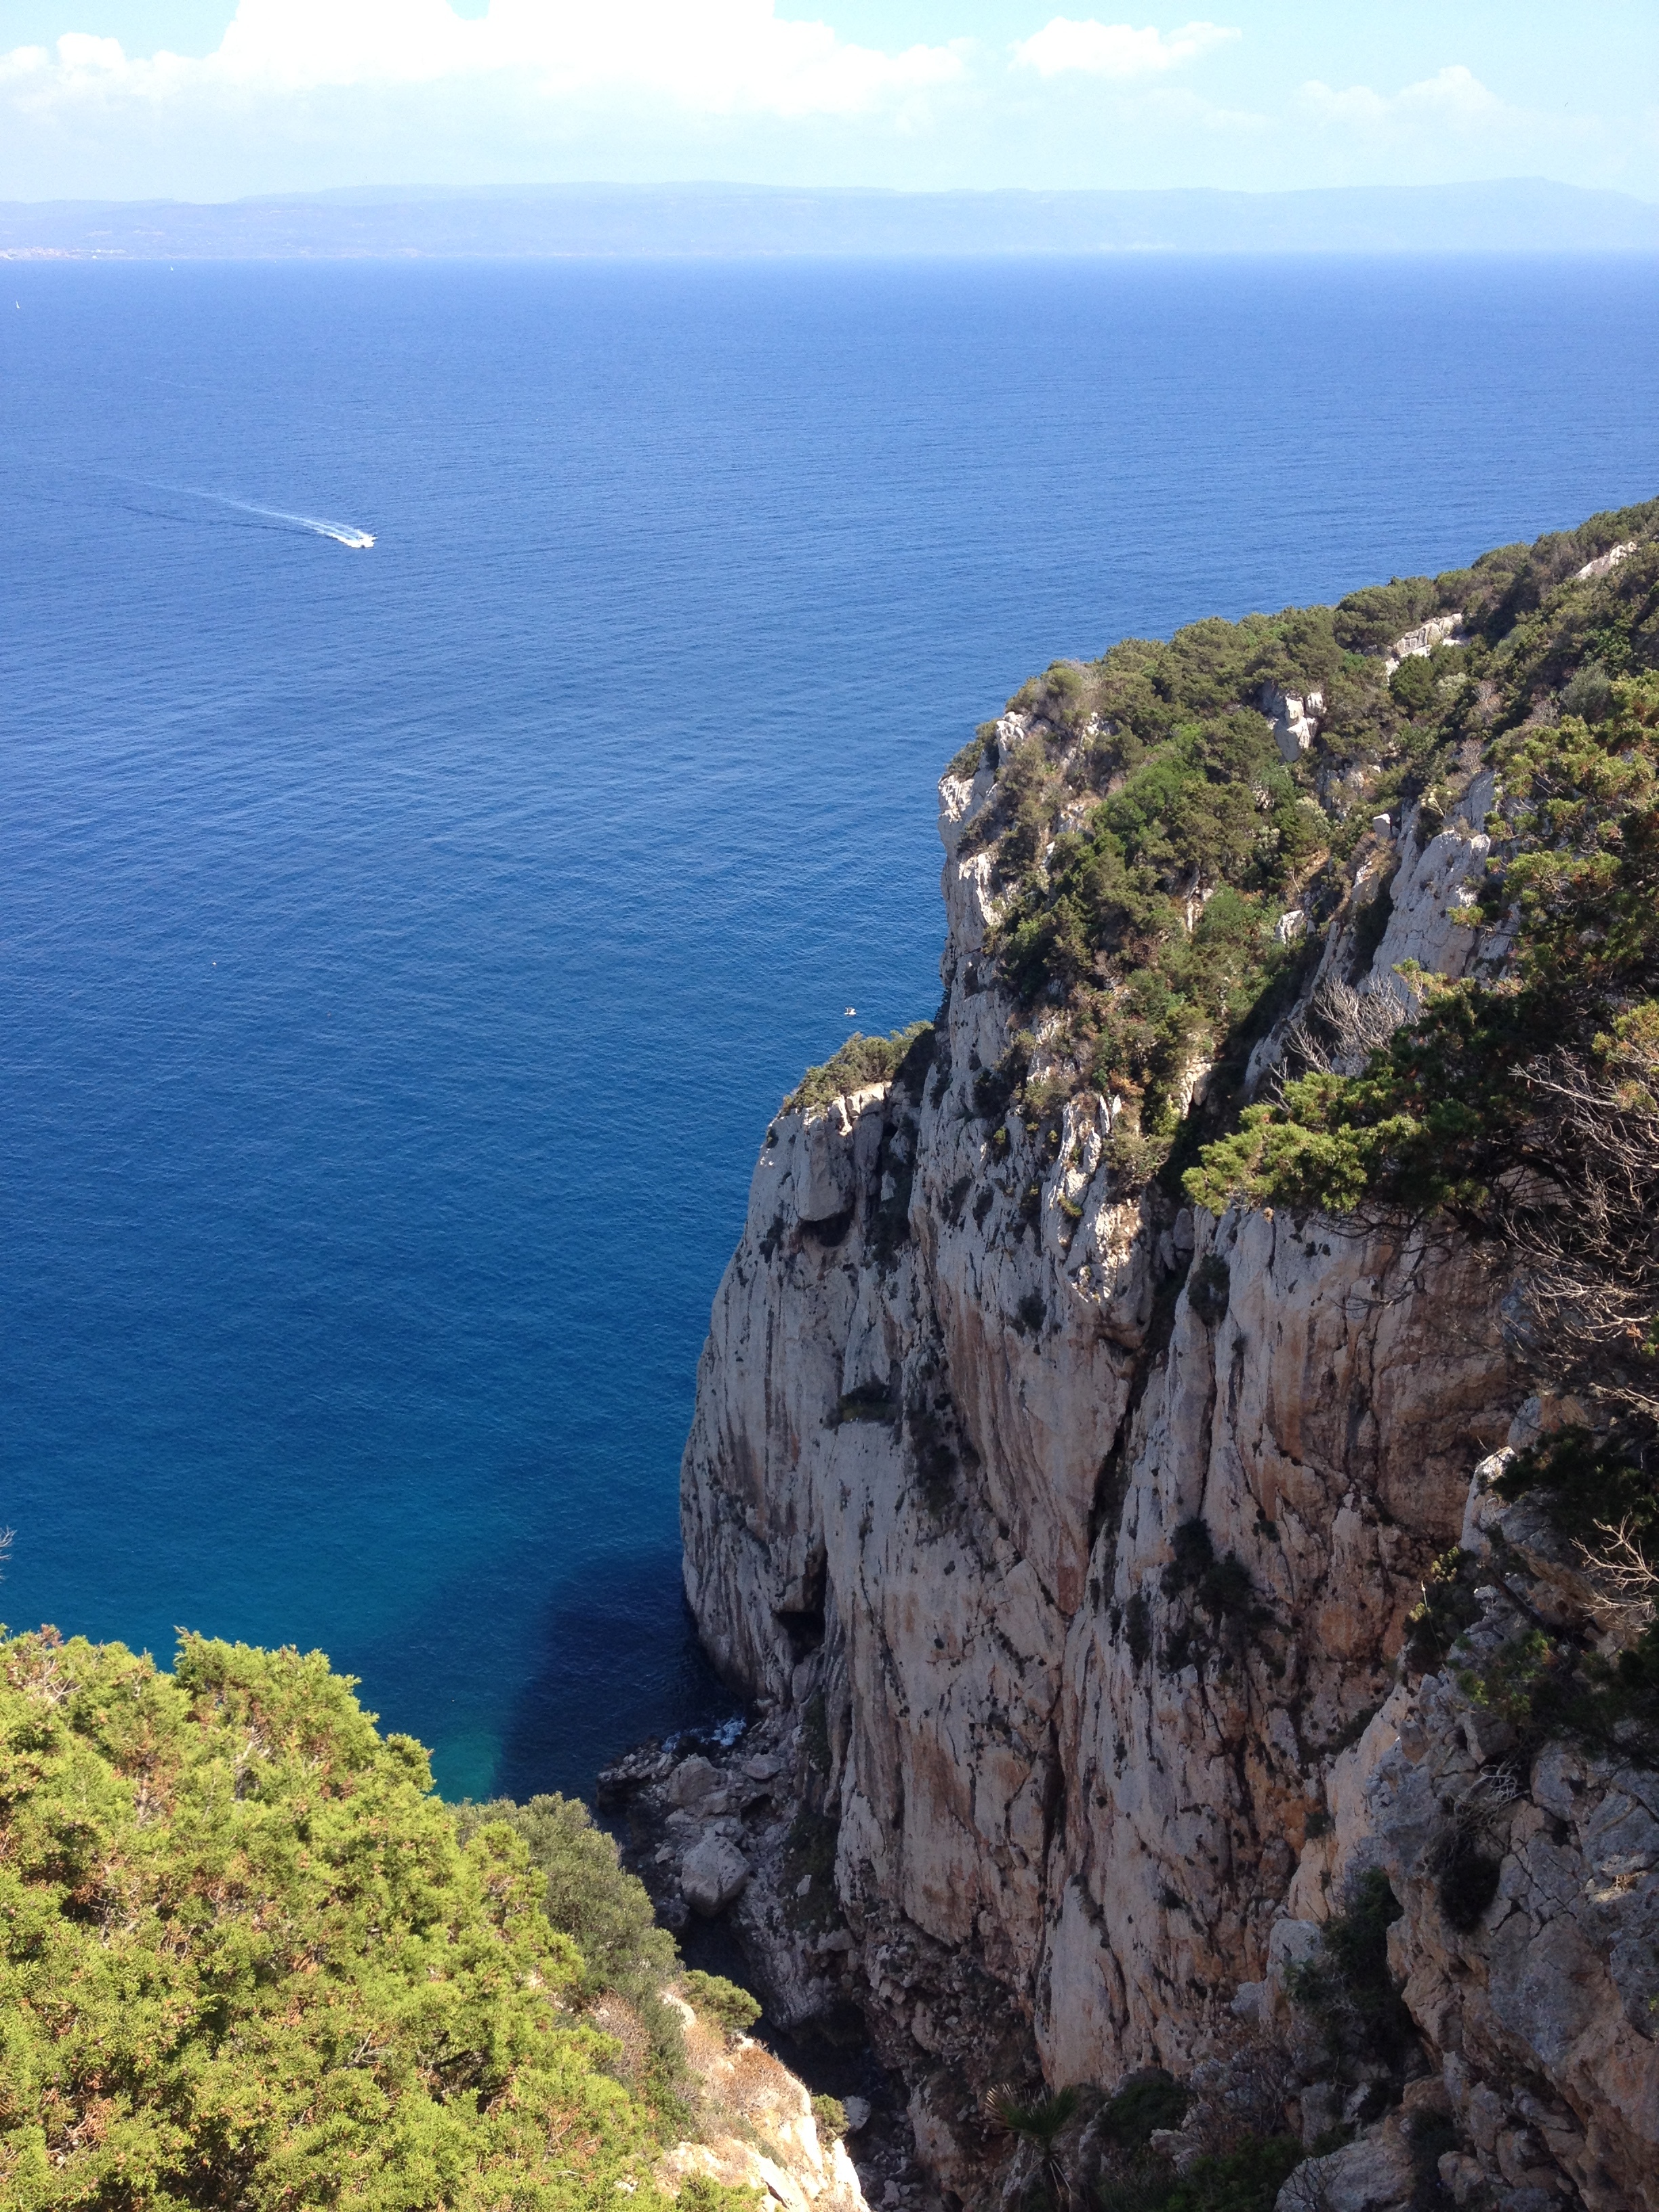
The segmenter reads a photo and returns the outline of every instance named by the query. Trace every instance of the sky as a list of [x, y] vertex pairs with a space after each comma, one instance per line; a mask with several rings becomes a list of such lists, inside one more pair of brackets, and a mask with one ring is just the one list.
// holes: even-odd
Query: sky
[[1012, 0], [0, 0], [0, 198], [174, 198], [204, 200], [337, 187], [709, 179], [784, 185], [1290, 188], [1540, 176], [1659, 199], [1659, 0], [1213, 0], [1215, 18], [1065, 14]]

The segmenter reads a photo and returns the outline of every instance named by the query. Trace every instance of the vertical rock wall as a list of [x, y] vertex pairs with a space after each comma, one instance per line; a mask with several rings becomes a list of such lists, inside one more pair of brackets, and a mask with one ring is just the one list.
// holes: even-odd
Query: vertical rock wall
[[[1182, 2063], [1240, 1984], [1259, 1977], [1306, 1842], [1325, 1826], [1324, 1778], [1388, 1693], [1404, 1620], [1431, 1559], [1456, 1540], [1471, 1466], [1503, 1436], [1510, 1413], [1493, 1286], [1470, 1255], [1246, 1213], [1217, 1222], [1117, 1185], [1103, 1154], [1114, 1103], [1074, 1097], [1052, 1139], [1009, 1110], [995, 1075], [1019, 1020], [985, 946], [994, 911], [994, 848], [974, 836], [1028, 731], [1014, 714], [999, 726], [998, 764], [940, 786], [948, 934], [932, 1066], [773, 1123], [757, 1160], [744, 1235], [716, 1297], [682, 1480], [686, 1590], [710, 1653], [745, 1691], [823, 1731], [839, 1891], [884, 2038], [917, 2085], [915, 2118], [945, 2166], [970, 2126], [980, 2056], [1033, 2048], [1050, 2081], [1106, 2081], [1148, 2059]], [[1476, 946], [1449, 917], [1486, 845], [1467, 817], [1424, 844], [1372, 840], [1308, 984], [1354, 963], [1352, 919], [1392, 873], [1391, 915], [1366, 984], [1387, 981], [1400, 945], [1455, 973]]]

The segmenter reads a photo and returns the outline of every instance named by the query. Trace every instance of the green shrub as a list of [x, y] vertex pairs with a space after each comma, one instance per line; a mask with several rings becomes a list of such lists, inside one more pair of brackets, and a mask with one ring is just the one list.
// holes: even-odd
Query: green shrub
[[915, 1463], [923, 1504], [936, 1520], [943, 1518], [957, 1498], [960, 1464], [954, 1442], [955, 1419], [946, 1420], [946, 1413], [952, 1411], [947, 1396], [942, 1405], [922, 1401], [906, 1410], [905, 1429]]
[[1332, 2061], [1377, 2061], [1392, 2067], [1400, 2067], [1414, 2044], [1415, 2028], [1388, 1968], [1387, 1932], [1402, 1910], [1383, 1871], [1372, 1868], [1351, 1882], [1344, 1910], [1324, 1923], [1320, 1957], [1291, 1968], [1285, 1978], [1290, 1993], [1322, 2027]]
[[821, 2142], [827, 2146], [842, 2141], [848, 2132], [849, 2122], [845, 2106], [840, 2100], [826, 2094], [817, 2094], [811, 2097], [811, 2111]]
[[1110, 2099], [1103, 2109], [1102, 2127], [1109, 2141], [1133, 2151], [1146, 2146], [1153, 2131], [1179, 2129], [1190, 2100], [1190, 2092], [1163, 2069], [1148, 2069]]
[[97, 1646], [46, 1632], [0, 1643], [0, 2007], [6, 2046], [0, 2161], [8, 2205], [156, 2212], [205, 2205], [369, 2212], [444, 2203], [452, 2212], [614, 2206], [620, 2189], [654, 2206], [653, 2115], [605, 2070], [616, 2046], [566, 2008], [580, 1989], [584, 1963], [539, 1909], [544, 1884], [510, 1825], [483, 1822], [463, 1843], [449, 1810], [432, 1795], [425, 1753], [407, 1736], [381, 1737], [324, 1657], [183, 1638], [171, 1676], [118, 1645]]
[[1407, 718], [1415, 719], [1425, 713], [1435, 702], [1438, 682], [1429, 656], [1413, 655], [1401, 661], [1389, 681], [1390, 696]]
[[1176, 2176], [1170, 2161], [1145, 2150], [1104, 2177], [1093, 2193], [1094, 2212], [1272, 2212], [1279, 2190], [1305, 2154], [1300, 2144], [1289, 2136], [1262, 2137], [1249, 2132], [1228, 2152], [1203, 2155], [1193, 2161], [1183, 2176]]
[[884, 1038], [854, 1032], [827, 1062], [808, 1069], [793, 1091], [784, 1101], [781, 1111], [794, 1113], [826, 1106], [850, 1092], [893, 1081], [908, 1062], [917, 1069], [915, 1089], [919, 1096], [921, 1080], [932, 1051], [933, 1024], [921, 1020]]
[[1299, 2142], [1289, 2136], [1262, 2137], [1249, 2136], [1228, 2152], [1198, 2158], [1166, 2196], [1159, 2212], [1272, 2212], [1279, 2189], [1305, 2154]]
[[1333, 633], [1342, 646], [1355, 652], [1374, 653], [1385, 648], [1448, 605], [1433, 580], [1425, 577], [1393, 580], [1389, 585], [1368, 586], [1349, 594], [1337, 604]]
[[1433, 1561], [1419, 1604], [1407, 1617], [1405, 1656], [1413, 1672], [1424, 1675], [1437, 1671], [1463, 1631], [1478, 1617], [1480, 1607], [1474, 1594], [1478, 1570], [1474, 1557], [1455, 1547]]
[[1646, 1627], [1630, 1646], [1610, 1658], [1584, 1646], [1571, 1634], [1551, 1635], [1537, 1628], [1511, 1639], [1479, 1668], [1464, 1669], [1456, 1679], [1472, 1701], [1496, 1713], [1516, 1731], [1520, 1755], [1529, 1755], [1552, 1736], [1570, 1735], [1634, 1765], [1659, 1766], [1659, 1623]]
[[990, 2090], [984, 2102], [988, 2118], [1036, 2151], [1038, 2171], [1037, 2188], [1051, 2205], [1059, 2206], [1069, 2199], [1072, 2187], [1066, 2164], [1059, 2149], [1059, 2138], [1079, 2110], [1079, 2091], [1068, 2086], [1024, 2098], [1008, 2084]]
[[750, 1992], [725, 1978], [692, 1969], [681, 1977], [681, 1985], [687, 2001], [699, 2012], [714, 2020], [731, 2038], [745, 2034], [761, 2017], [763, 2006]]
[[838, 1398], [833, 1425], [851, 1422], [892, 1423], [898, 1410], [896, 1402], [882, 1383], [871, 1382], [859, 1386], [852, 1392], [843, 1394]]
[[1580, 718], [1587, 723], [1598, 722], [1607, 714], [1613, 702], [1613, 686], [1607, 670], [1597, 661], [1579, 669], [1563, 690], [1561, 702], [1563, 714]]
[[[1194, 1062], [1211, 1063], [1203, 1135], [1216, 1136], [1237, 1097], [1250, 1048], [1318, 939], [1299, 951], [1278, 944], [1274, 924], [1291, 900], [1322, 922], [1348, 890], [1337, 855], [1350, 853], [1380, 799], [1418, 800], [1420, 833], [1437, 826], [1452, 776], [1467, 772], [1469, 741], [1481, 740], [1510, 798], [1548, 811], [1571, 787], [1590, 805], [1520, 837], [1557, 855], [1542, 872], [1524, 852], [1494, 873], [1492, 917], [1518, 898], [1529, 933], [1567, 878], [1585, 891], [1620, 854], [1614, 812], [1639, 796], [1647, 770], [1620, 727], [1630, 702], [1620, 690], [1659, 665], [1659, 502], [1522, 546], [1496, 550], [1468, 570], [1374, 587], [1328, 607], [1190, 624], [1166, 641], [1125, 639], [1091, 665], [1060, 664], [1023, 689], [1013, 703], [1036, 719], [971, 836], [994, 859], [1006, 902], [990, 945], [1018, 999], [1042, 1015], [1051, 1081], [1114, 1093], [1121, 1105], [1112, 1159], [1125, 1188], [1164, 1169], [1177, 1139]], [[1245, 1176], [1203, 1179], [1206, 1192], [1265, 1199], [1276, 1176], [1285, 1203], [1350, 1206], [1375, 1194], [1399, 1139], [1412, 1185], [1462, 1141], [1456, 1128], [1422, 1127], [1411, 1097], [1392, 1105], [1378, 1092], [1352, 1116], [1325, 1096], [1289, 1104], [1288, 1124], [1310, 1103], [1320, 1143], [1224, 1163]], [[1316, 756], [1285, 765], [1261, 708], [1267, 684], [1323, 696]], [[1470, 641], [1409, 659], [1387, 680], [1378, 650], [1432, 613], [1463, 609]], [[1319, 765], [1364, 763], [1370, 787], [1361, 804], [1313, 796]], [[1596, 584], [1576, 584], [1576, 569], [1613, 532], [1643, 540], [1637, 554]], [[1387, 886], [1355, 922], [1358, 959], [1374, 953], [1391, 910]], [[1558, 953], [1580, 947], [1579, 970], [1607, 962], [1581, 915], [1552, 939]], [[1641, 840], [1627, 842], [1631, 916], [1654, 908]], [[1542, 694], [1567, 702], [1556, 726], [1532, 711]], [[991, 1120], [1006, 1103], [987, 1081], [975, 1111]], [[1378, 1141], [1349, 1139], [1381, 1121], [1393, 1126]], [[1550, 1039], [1554, 1010], [1545, 1006], [1534, 1034]], [[1489, 1083], [1477, 1109], [1492, 1106], [1499, 1086]]]
[[745, 2185], [722, 2183], [704, 2173], [689, 2175], [680, 2186], [678, 2200], [682, 2212], [759, 2212], [769, 2203], [759, 2184]]
[[634, 2002], [653, 1996], [678, 1969], [674, 1938], [655, 1923], [653, 1906], [641, 1881], [622, 1866], [616, 1840], [593, 1823], [589, 1809], [579, 1801], [554, 1795], [535, 1796], [524, 1805], [504, 1800], [456, 1808], [457, 1828], [464, 1841], [495, 1823], [510, 1827], [526, 1844], [531, 1863], [545, 1880], [542, 1905], [552, 1927], [570, 1937], [581, 1955], [584, 1985], [590, 1990], [611, 1990]]
[[1092, 2212], [1162, 2212], [1176, 2179], [1169, 2160], [1150, 2154], [1143, 2154], [1130, 2162], [1115, 2162], [1110, 2170], [1103, 2173], [1089, 2194]]
[[989, 1122], [1000, 1122], [1024, 1075], [1024, 1056], [1012, 1052], [994, 1068], [981, 1068], [975, 1075], [972, 1091], [975, 1117]]
[[1366, 1206], [1413, 1218], [1443, 1209], [1488, 1232], [1501, 1221], [1504, 1179], [1524, 1169], [1583, 1178], [1577, 1127], [1555, 1095], [1516, 1076], [1571, 1052], [1578, 1055], [1583, 1085], [1602, 1085], [1613, 1117], [1622, 1084], [1635, 1109], [1646, 1112], [1659, 1018], [1649, 1003], [1659, 980], [1659, 677], [1647, 675], [1613, 685], [1614, 713], [1595, 728], [1572, 720], [1545, 731], [1528, 723], [1502, 739], [1492, 752], [1514, 807], [1514, 850], [1482, 890], [1482, 908], [1491, 920], [1512, 910], [1520, 924], [1511, 978], [1495, 987], [1471, 980], [1434, 989], [1421, 1018], [1400, 1030], [1358, 1078], [1313, 1073], [1285, 1085], [1282, 1104], [1247, 1109], [1238, 1133], [1208, 1147], [1184, 1184], [1194, 1200], [1218, 1210], [1235, 1199], [1343, 1213]]
[[[1175, 1094], [1188, 1064], [1241, 1038], [1276, 975], [1294, 960], [1273, 937], [1283, 889], [1318, 853], [1323, 817], [1304, 804], [1297, 776], [1282, 763], [1258, 701], [1264, 680], [1331, 684], [1343, 662], [1327, 610], [1296, 610], [1278, 617], [1194, 623], [1164, 645], [1127, 640], [1089, 668], [1050, 672], [1025, 702], [1056, 726], [1074, 732], [1091, 712], [1103, 726], [1075, 755], [1103, 796], [1080, 829], [1054, 831], [1060, 793], [1039, 744], [1024, 746], [999, 793], [998, 867], [1014, 891], [993, 939], [1004, 971], [1025, 1004], [1058, 996], [1065, 1008], [1059, 1042], [1084, 1079], [1122, 1095], [1133, 1109], [1125, 1135], [1166, 1150], [1178, 1117]], [[1380, 671], [1358, 672], [1351, 689], [1374, 691], [1392, 719]], [[1148, 1151], [1137, 1164], [1149, 1173], [1163, 1155]]]
[[1458, 1932], [1469, 1933], [1477, 1924], [1497, 1893], [1501, 1871], [1500, 1861], [1471, 1836], [1455, 1836], [1437, 1875], [1437, 1891], [1441, 1908], [1449, 1924]]
[[1625, 1524], [1638, 1544], [1659, 1549], [1659, 1481], [1650, 1441], [1626, 1423], [1598, 1435], [1579, 1425], [1565, 1428], [1515, 1456], [1493, 1485], [1501, 1498], [1511, 1502], [1535, 1491], [1547, 1492], [1550, 1519], [1566, 1534], [1593, 1548], [1606, 1527]]
[[1272, 1626], [1272, 1612], [1257, 1601], [1248, 1567], [1233, 1553], [1217, 1558], [1207, 1525], [1200, 1516], [1178, 1525], [1171, 1537], [1172, 1561], [1163, 1570], [1162, 1588], [1166, 1599], [1192, 1598], [1194, 1610], [1172, 1629], [1164, 1656], [1170, 1673], [1204, 1658], [1215, 1647], [1236, 1653], [1251, 1629]]
[[1200, 1261], [1188, 1279], [1188, 1297], [1190, 1309], [1207, 1328], [1214, 1328], [1225, 1317], [1230, 1297], [1230, 1272], [1225, 1259], [1212, 1252]]
[[994, 720], [979, 725], [974, 737], [963, 746], [949, 763], [946, 774], [968, 781], [975, 775], [985, 757], [988, 749], [995, 738], [996, 725]]

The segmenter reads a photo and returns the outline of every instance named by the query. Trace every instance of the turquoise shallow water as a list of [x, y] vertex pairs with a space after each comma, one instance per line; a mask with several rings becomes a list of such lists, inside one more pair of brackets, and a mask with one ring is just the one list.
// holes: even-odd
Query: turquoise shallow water
[[[753, 1151], [782, 1090], [852, 1025], [891, 1027], [933, 1006], [939, 932], [932, 787], [941, 763], [1031, 668], [1199, 616], [1328, 596], [1388, 574], [1434, 568], [1659, 489], [1659, 273], [1651, 264], [1167, 262], [987, 264], [12, 266], [0, 335], [0, 1518], [16, 1530], [0, 1613], [170, 1651], [174, 1626], [326, 1648], [386, 1719], [431, 1743], [447, 1792], [583, 1786], [611, 1751], [722, 1709], [688, 1636], [677, 1589], [675, 1480], [709, 1300], [738, 1226]], [[374, 535], [354, 550], [303, 518]]]

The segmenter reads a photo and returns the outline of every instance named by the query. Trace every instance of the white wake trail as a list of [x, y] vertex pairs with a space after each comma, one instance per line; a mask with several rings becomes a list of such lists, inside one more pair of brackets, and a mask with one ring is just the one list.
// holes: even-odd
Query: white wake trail
[[375, 536], [354, 526], [241, 501], [228, 496], [190, 488], [192, 495], [240, 512], [282, 522], [327, 538], [352, 550], [365, 550], [374, 546]]

